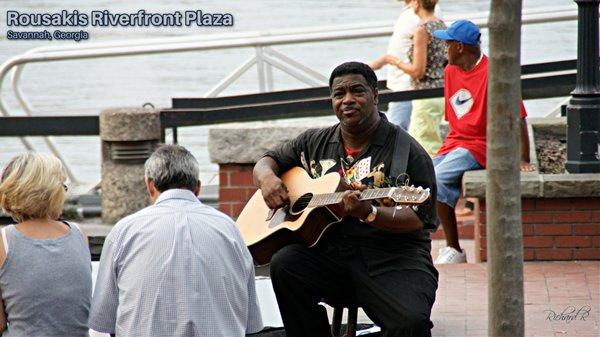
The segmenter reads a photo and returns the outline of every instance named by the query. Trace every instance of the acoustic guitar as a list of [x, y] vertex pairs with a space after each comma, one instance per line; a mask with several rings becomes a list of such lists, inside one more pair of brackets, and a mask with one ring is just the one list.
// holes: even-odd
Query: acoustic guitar
[[[281, 178], [287, 188], [290, 199], [290, 204], [277, 210], [271, 210], [264, 201], [262, 193], [259, 189], [249, 201], [237, 219], [237, 226], [257, 265], [268, 264], [275, 253], [284, 246], [294, 243], [301, 243], [311, 246], [315, 245], [329, 227], [342, 219], [326, 206], [338, 204], [342, 199], [344, 185], [338, 173], [330, 173], [316, 179], [312, 179], [305, 170], [299, 167], [295, 167], [283, 174]], [[359, 200], [367, 200], [389, 198], [397, 204], [404, 205], [420, 205], [430, 198], [430, 190], [412, 186], [397, 187], [368, 189], [361, 192]]]

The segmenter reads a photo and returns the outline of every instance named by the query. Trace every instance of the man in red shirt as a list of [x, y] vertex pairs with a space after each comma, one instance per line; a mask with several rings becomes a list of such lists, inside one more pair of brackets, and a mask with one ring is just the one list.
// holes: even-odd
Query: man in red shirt
[[[488, 59], [480, 50], [480, 29], [472, 22], [465, 20], [457, 20], [446, 30], [434, 31], [434, 37], [446, 41], [446, 50], [448, 62], [444, 75], [445, 117], [449, 123], [450, 131], [433, 161], [435, 168], [438, 191], [437, 200], [438, 213], [446, 237], [447, 247], [441, 249], [436, 264], [466, 262], [466, 256], [459, 243], [456, 223], [455, 206], [460, 194], [462, 176], [465, 171], [485, 168], [486, 162], [487, 93], [488, 73]], [[521, 101], [521, 171], [533, 171], [534, 167], [529, 163], [529, 144], [525, 119], [527, 114]]]

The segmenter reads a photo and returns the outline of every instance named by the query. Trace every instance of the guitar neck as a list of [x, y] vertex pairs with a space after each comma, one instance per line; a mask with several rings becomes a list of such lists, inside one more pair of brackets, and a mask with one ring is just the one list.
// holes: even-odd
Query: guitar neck
[[[334, 192], [336, 193], [316, 194], [314, 195], [308, 205], [308, 207], [318, 207], [330, 205], [339, 203], [342, 199], [344, 192]], [[394, 188], [376, 188], [374, 189], [369, 189], [362, 191], [359, 197], [359, 200], [368, 200], [384, 198], [390, 196]]]

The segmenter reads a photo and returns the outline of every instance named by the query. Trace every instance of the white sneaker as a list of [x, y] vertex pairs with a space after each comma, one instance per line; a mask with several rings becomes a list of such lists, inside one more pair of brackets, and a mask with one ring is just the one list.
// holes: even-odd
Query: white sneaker
[[449, 264], [466, 263], [466, 255], [464, 251], [460, 252], [452, 247], [446, 247], [444, 248], [440, 248], [438, 256], [434, 263], [437, 264]]

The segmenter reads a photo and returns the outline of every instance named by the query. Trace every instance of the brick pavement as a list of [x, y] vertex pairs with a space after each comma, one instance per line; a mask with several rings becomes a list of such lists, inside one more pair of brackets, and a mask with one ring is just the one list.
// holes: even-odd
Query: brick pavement
[[[525, 311], [525, 337], [600, 337], [600, 261], [562, 261], [560, 262], [524, 262]], [[437, 265], [440, 275], [436, 301], [432, 314], [432, 321], [434, 322], [433, 337], [462, 337], [466, 336], [487, 337], [487, 263], [468, 263], [452, 265]], [[473, 240], [460, 241], [470, 259], [473, 255]], [[437, 254], [437, 248], [444, 245], [440, 239], [433, 242], [433, 256]], [[371, 322], [361, 310], [358, 321], [362, 323]], [[92, 333], [91, 337], [108, 336], [103, 334]], [[566, 318], [575, 318], [567, 322]]]
[[[581, 262], [526, 262], [524, 266], [525, 310], [525, 332], [527, 337], [567, 337], [571, 336], [586, 337], [600, 337], [600, 262], [592, 261]], [[478, 336], [487, 336], [487, 286], [486, 263], [478, 264], [446, 265], [438, 266], [440, 280], [436, 303], [431, 317], [434, 323], [433, 336], [439, 337]], [[575, 315], [579, 309], [582, 309], [574, 320], [567, 322], [567, 318]], [[585, 314], [588, 307], [590, 312]]]

